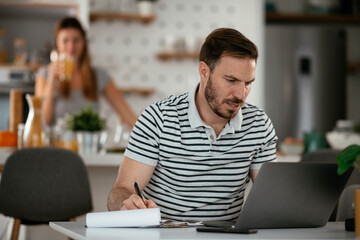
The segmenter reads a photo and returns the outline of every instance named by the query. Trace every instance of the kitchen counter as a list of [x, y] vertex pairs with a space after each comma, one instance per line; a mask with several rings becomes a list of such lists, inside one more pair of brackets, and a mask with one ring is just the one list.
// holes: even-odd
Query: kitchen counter
[[[82, 160], [83, 158], [84, 164], [88, 167], [119, 167], [123, 154], [121, 153], [107, 153], [105, 154], [81, 154]], [[280, 155], [282, 156], [277, 156], [278, 162], [299, 162], [301, 157], [300, 155]], [[6, 153], [0, 152], [0, 165], [4, 165], [5, 162], [10, 153]]]
[[[107, 153], [105, 154], [81, 154], [82, 160], [83, 158], [84, 164], [88, 167], [119, 167], [123, 154], [121, 153]], [[3, 153], [5, 152], [0, 152], [0, 165], [4, 165], [6, 161], [6, 160], [10, 154], [9, 152]]]

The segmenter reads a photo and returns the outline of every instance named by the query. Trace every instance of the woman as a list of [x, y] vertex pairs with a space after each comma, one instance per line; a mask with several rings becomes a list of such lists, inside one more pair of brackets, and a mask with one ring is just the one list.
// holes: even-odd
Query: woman
[[35, 90], [35, 95], [44, 97], [43, 111], [45, 122], [49, 125], [53, 125], [58, 118], [63, 118], [66, 113], [72, 113], [77, 112], [81, 109], [91, 105], [95, 110], [99, 111], [99, 97], [102, 93], [116, 111], [122, 121], [132, 128], [137, 119], [136, 115], [131, 109], [122, 95], [118, 90], [116, 86], [106, 73], [100, 69], [92, 67], [90, 62], [90, 58], [86, 41], [86, 34], [80, 23], [76, 18], [69, 17], [61, 20], [57, 23], [55, 30], [55, 42], [57, 53], [73, 59], [74, 65], [70, 80], [63, 80], [64, 72], [64, 62], [60, 61], [55, 61], [49, 64], [47, 68], [40, 69], [36, 77]]

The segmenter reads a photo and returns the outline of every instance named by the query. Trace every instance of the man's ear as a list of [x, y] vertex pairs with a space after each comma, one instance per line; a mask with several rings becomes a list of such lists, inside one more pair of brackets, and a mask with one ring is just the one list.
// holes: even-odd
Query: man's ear
[[207, 81], [208, 77], [209, 79], [210, 74], [210, 70], [209, 66], [204, 62], [202, 60], [199, 64], [199, 69], [200, 81]]

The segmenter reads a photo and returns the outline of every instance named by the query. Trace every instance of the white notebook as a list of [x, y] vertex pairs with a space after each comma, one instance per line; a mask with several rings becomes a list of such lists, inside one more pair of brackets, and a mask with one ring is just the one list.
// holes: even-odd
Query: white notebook
[[120, 211], [100, 212], [88, 213], [86, 216], [86, 225], [88, 228], [99, 227], [140, 227], [159, 226], [161, 219], [160, 208], [149, 208], [147, 209], [141, 209]]

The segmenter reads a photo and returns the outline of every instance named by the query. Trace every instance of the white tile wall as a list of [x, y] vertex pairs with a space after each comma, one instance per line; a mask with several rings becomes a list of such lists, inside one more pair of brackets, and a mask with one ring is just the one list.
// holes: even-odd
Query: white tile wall
[[[107, 69], [118, 85], [124, 87], [150, 87], [156, 89], [156, 94], [149, 98], [134, 96], [128, 96], [129, 101], [136, 112], [140, 114], [142, 110], [152, 102], [163, 98], [171, 94], [178, 94], [190, 90], [198, 81], [198, 75], [197, 71], [198, 61], [194, 60], [172, 60], [164, 63], [156, 58], [156, 54], [166, 46], [164, 38], [192, 38], [202, 43], [203, 39], [214, 29], [220, 27], [230, 27], [238, 29], [257, 44], [260, 50], [262, 49], [262, 34], [263, 28], [262, 15], [262, 0], [255, 0], [198, 0], [194, 1], [188, 0], [160, 0], [156, 2], [156, 20], [148, 25], [137, 22], [126, 22], [118, 20], [103, 20], [90, 23], [89, 40], [93, 63]], [[121, 0], [117, 5], [111, 0], [107, 2], [103, 0], [90, 0], [90, 11], [109, 10], [109, 5], [113, 6], [112, 11], [121, 11], [121, 7], [127, 11], [136, 11], [136, 5], [135, 0]], [[262, 74], [258, 67], [259, 74], [257, 77], [259, 97], [254, 100], [262, 98], [261, 82]], [[112, 115], [112, 111], [104, 105], [106, 116]]]

